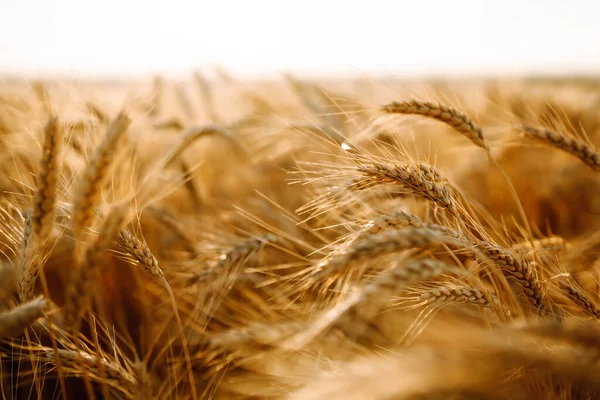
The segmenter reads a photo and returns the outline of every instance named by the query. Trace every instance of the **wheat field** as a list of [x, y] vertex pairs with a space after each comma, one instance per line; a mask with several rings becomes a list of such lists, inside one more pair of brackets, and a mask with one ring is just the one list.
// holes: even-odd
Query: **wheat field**
[[211, 80], [197, 71], [184, 81], [159, 77], [123, 82], [47, 81], [4, 81], [0, 88], [0, 391], [3, 399], [512, 399], [600, 399], [600, 196], [600, 152], [600, 81], [588, 78], [406, 81], [386, 79], [312, 80], [286, 74], [271, 81], [243, 81], [222, 70]]

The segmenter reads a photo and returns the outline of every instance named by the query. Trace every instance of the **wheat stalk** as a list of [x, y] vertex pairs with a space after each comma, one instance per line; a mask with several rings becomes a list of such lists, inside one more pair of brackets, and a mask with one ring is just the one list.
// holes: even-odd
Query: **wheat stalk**
[[44, 297], [40, 297], [19, 305], [11, 310], [0, 313], [0, 340], [21, 335], [25, 329], [34, 323], [38, 319], [44, 316], [48, 303]]

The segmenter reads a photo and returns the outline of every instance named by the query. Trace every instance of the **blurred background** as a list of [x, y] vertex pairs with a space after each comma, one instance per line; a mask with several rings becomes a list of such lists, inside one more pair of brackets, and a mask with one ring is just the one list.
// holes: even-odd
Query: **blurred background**
[[139, 0], [90, 2], [71, 0], [6, 0], [0, 3], [0, 74], [13, 77], [51, 77], [108, 78], [159, 74], [177, 76], [189, 73], [191, 69], [218, 65], [241, 77], [261, 77], [288, 72], [304, 76], [334, 77], [394, 75], [399, 77], [562, 74], [594, 74], [600, 69], [600, 52], [596, 43], [600, 37], [600, 2], [592, 0], [565, 1], [555, 0], [529, 0], [479, 1], [475, 0], [435, 1], [290, 1], [263, 0], [245, 1], [143, 1]]

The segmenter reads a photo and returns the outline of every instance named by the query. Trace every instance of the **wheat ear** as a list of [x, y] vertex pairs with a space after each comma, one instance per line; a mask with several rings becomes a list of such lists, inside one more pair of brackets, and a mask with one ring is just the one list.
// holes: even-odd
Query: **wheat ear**
[[391, 229], [400, 229], [408, 227], [422, 227], [445, 234], [446, 235], [453, 238], [460, 239], [462, 236], [460, 232], [439, 224], [425, 223], [418, 217], [403, 210], [377, 216], [368, 222], [362, 229], [359, 238], [378, 233]]
[[375, 183], [391, 183], [400, 184], [415, 195], [427, 199], [444, 208], [453, 215], [458, 217], [458, 211], [453, 190], [447, 185], [446, 181], [437, 170], [428, 165], [423, 163], [419, 164], [390, 165], [386, 165], [379, 163], [375, 163], [371, 165], [365, 165], [359, 166], [357, 170]]
[[[134, 394], [138, 392], [137, 385], [137, 379], [120, 366], [114, 364], [105, 358], [101, 357], [79, 350], [71, 350], [59, 349], [58, 354], [65, 370], [78, 375], [84, 370], [86, 375], [99, 383], [107, 384], [114, 390], [122, 394], [127, 394], [127, 398], [134, 398]], [[49, 350], [45, 352], [45, 358], [51, 361], [56, 361], [56, 354]]]
[[36, 320], [44, 315], [47, 306], [47, 302], [43, 297], [39, 297], [28, 302], [20, 305], [11, 310], [0, 313], [0, 340], [11, 337], [17, 336], [23, 333], [23, 330], [33, 324]]
[[380, 310], [381, 306], [389, 296], [399, 292], [409, 284], [420, 281], [433, 278], [445, 272], [453, 270], [446, 263], [432, 259], [427, 258], [423, 259], [412, 259], [397, 263], [393, 268], [380, 275], [373, 281], [360, 290], [350, 294], [338, 304], [321, 315], [311, 325], [291, 336], [282, 343], [284, 348], [300, 349], [311, 341], [318, 335], [334, 323], [339, 326], [350, 325], [358, 329], [357, 323], [370, 319]]
[[25, 232], [26, 240], [23, 250], [26, 258], [22, 267], [22, 275], [19, 284], [19, 293], [21, 301], [32, 298], [35, 284], [42, 266], [41, 261], [31, 255], [33, 243], [37, 242], [41, 249], [45, 248], [53, 227], [57, 200], [57, 193], [60, 170], [60, 161], [62, 134], [56, 118], [50, 118], [46, 125], [44, 132], [44, 143], [42, 149], [41, 169], [37, 181], [37, 189], [36, 198], [30, 220], [26, 221], [26, 228]]
[[119, 246], [128, 254], [149, 274], [159, 279], [168, 293], [175, 318], [180, 333], [188, 376], [193, 400], [197, 399], [197, 393], [195, 383], [195, 379], [192, 367], [191, 356], [189, 351], [187, 339], [179, 311], [174, 293], [161, 268], [157, 260], [147, 245], [126, 229], [124, 229], [118, 234], [117, 239]]
[[240, 243], [223, 255], [216, 266], [207, 270], [203, 271], [192, 279], [189, 283], [205, 282], [228, 274], [238, 266], [243, 264], [249, 257], [261, 250], [266, 243], [275, 241], [275, 236], [271, 235], [267, 235], [265, 236], [246, 240]]
[[95, 207], [100, 203], [102, 194], [102, 188], [108, 177], [108, 171], [111, 165], [117, 150], [121, 146], [127, 131], [130, 124], [130, 120], [124, 113], [120, 113], [108, 128], [106, 135], [101, 145], [97, 148], [88, 164], [84, 178], [84, 183], [76, 198], [75, 205], [75, 210], [73, 214], [73, 229], [77, 242], [82, 241], [85, 230], [94, 224], [96, 213]]
[[361, 240], [353, 244], [342, 253], [325, 260], [318, 264], [319, 276], [326, 277], [342, 270], [349, 270], [356, 266], [375, 258], [394, 253], [400, 251], [414, 248], [425, 249], [446, 244], [460, 245], [461, 242], [429, 229], [421, 227], [416, 228], [410, 227], [403, 229], [383, 232], [373, 235], [366, 236]]
[[587, 295], [587, 294], [580, 289], [576, 287], [576, 285], [568, 279], [558, 279], [558, 286], [564, 294], [584, 311], [590, 315], [600, 319], [600, 309]]
[[576, 157], [592, 169], [596, 171], [600, 171], [600, 154], [595, 148], [576, 138], [557, 132], [552, 131], [544, 128], [538, 128], [526, 125], [522, 125], [520, 129], [526, 137], [532, 138], [536, 140], [561, 150]]
[[389, 114], [411, 114], [418, 115], [434, 119], [445, 123], [453, 128], [459, 133], [466, 137], [478, 146], [484, 148], [487, 152], [489, 149], [485, 142], [482, 129], [469, 118], [466, 114], [455, 108], [446, 105], [414, 100], [402, 102], [392, 102], [381, 107], [381, 110]]
[[477, 304], [486, 307], [499, 306], [500, 302], [498, 298], [491, 294], [469, 286], [459, 286], [455, 287], [449, 286], [430, 289], [421, 294], [419, 298], [421, 300], [426, 304], [466, 303]]
[[514, 245], [509, 249], [512, 251], [516, 251], [520, 252], [533, 250], [540, 251], [552, 251], [556, 252], [560, 251], [567, 250], [572, 246], [566, 239], [558, 236], [553, 236], [551, 237], [537, 239], [530, 241], [518, 243]]
[[508, 250], [485, 241], [481, 241], [478, 245], [483, 255], [498, 264], [506, 274], [516, 280], [530, 303], [539, 310], [543, 310], [543, 295], [541, 283], [533, 266], [527, 261], [515, 256]]

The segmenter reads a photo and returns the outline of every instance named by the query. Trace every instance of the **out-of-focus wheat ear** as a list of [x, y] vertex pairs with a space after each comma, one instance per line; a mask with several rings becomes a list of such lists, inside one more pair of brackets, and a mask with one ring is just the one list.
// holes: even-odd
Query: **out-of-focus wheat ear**
[[521, 242], [511, 246], [510, 251], [514, 251], [520, 253], [526, 253], [531, 251], [535, 251], [558, 252], [570, 249], [572, 245], [566, 239], [558, 236], [546, 237], [548, 238], [537, 239], [530, 241]]
[[48, 93], [47, 87], [47, 83], [40, 81], [36, 81], [32, 83], [32, 88], [41, 106], [44, 111], [48, 116], [52, 115], [52, 109], [50, 101], [50, 97]]
[[134, 362], [132, 368], [135, 373], [137, 383], [136, 388], [136, 400], [147, 400], [153, 398], [153, 390], [154, 384], [149, 371], [145, 362], [141, 360], [136, 360], [138, 361]]
[[593, 348], [597, 351], [600, 350], [600, 327], [597, 320], [582, 320], [578, 318], [567, 318], [563, 320], [553, 319], [541, 319], [534, 321], [519, 321], [513, 325], [514, 327], [525, 332], [536, 335], [586, 346], [587, 349]]
[[421, 259], [412, 259], [399, 263], [389, 271], [384, 273], [379, 276], [371, 283], [365, 287], [364, 292], [363, 301], [371, 301], [375, 297], [379, 296], [386, 297], [390, 295], [398, 294], [403, 288], [412, 283], [425, 280], [431, 279], [445, 272], [454, 271], [459, 271], [455, 268], [453, 268], [444, 262], [428, 258]]
[[163, 164], [167, 166], [173, 161], [179, 158], [184, 151], [193, 143], [199, 139], [208, 136], [218, 135], [230, 141], [233, 147], [239, 154], [248, 159], [249, 155], [239, 138], [229, 130], [217, 125], [207, 125], [203, 126], [193, 126], [189, 128], [182, 134], [182, 138], [169, 153]]
[[188, 283], [193, 284], [201, 282], [211, 281], [221, 276], [227, 276], [233, 272], [238, 267], [242, 265], [254, 254], [260, 251], [267, 243], [276, 241], [276, 237], [269, 233], [268, 235], [246, 240], [238, 244], [222, 256], [218, 264], [211, 268], [203, 271], [191, 279]]
[[86, 107], [91, 113], [99, 122], [104, 124], [109, 122], [109, 117], [96, 103], [89, 101], [87, 102], [86, 103]]
[[381, 107], [381, 111], [391, 114], [409, 114], [418, 115], [434, 119], [445, 123], [470, 140], [476, 145], [488, 151], [490, 150], [484, 140], [483, 130], [463, 112], [453, 107], [441, 104], [437, 104], [432, 102], [420, 101], [413, 99], [413, 100], [402, 102], [392, 102]]
[[75, 209], [73, 215], [73, 229], [77, 243], [84, 238], [86, 229], [93, 225], [96, 215], [96, 206], [101, 202], [102, 188], [108, 177], [108, 171], [116, 152], [120, 148], [125, 137], [130, 124], [130, 120], [124, 113], [120, 113], [108, 128], [106, 135], [101, 145], [97, 148], [89, 162], [83, 178], [83, 185], [77, 194], [75, 204]]
[[13, 309], [0, 314], [0, 340], [11, 337], [20, 336], [26, 328], [33, 324], [36, 320], [44, 315], [47, 306], [47, 302], [44, 297], [40, 297], [18, 306]]
[[443, 225], [428, 223], [424, 223], [420, 218], [405, 211], [397, 211], [389, 214], [385, 214], [375, 217], [364, 226], [358, 237], [359, 239], [370, 235], [379, 233], [387, 230], [398, 229], [409, 227], [424, 227], [444, 234], [457, 239], [461, 239], [463, 236], [460, 232]]
[[153, 84], [152, 94], [151, 98], [152, 106], [149, 113], [151, 116], [156, 117], [161, 112], [162, 106], [162, 100], [164, 96], [164, 79], [158, 75], [153, 78], [152, 86]]
[[594, 317], [600, 318], [600, 309], [590, 297], [582, 290], [566, 275], [566, 276], [558, 278], [557, 285], [565, 295], [585, 312]]
[[47, 241], [51, 233], [54, 221], [57, 198], [57, 192], [60, 173], [62, 138], [62, 134], [61, 129], [56, 118], [50, 118], [46, 125], [44, 132], [45, 138], [42, 153], [41, 167], [37, 182], [37, 193], [32, 215], [32, 228], [35, 239], [42, 245]]
[[402, 229], [391, 231], [387, 231], [365, 237], [361, 240], [353, 244], [347, 249], [343, 253], [335, 255], [323, 261], [317, 265], [318, 277], [325, 279], [335, 273], [346, 270], [350, 270], [359, 265], [375, 258], [405, 250], [416, 248], [421, 249], [427, 249], [442, 245], [461, 245], [461, 242], [435, 231], [422, 227], [408, 227]]
[[353, 334], [359, 337], [366, 328], [365, 322], [374, 317], [381, 309], [390, 296], [398, 293], [409, 284], [434, 278], [445, 272], [450, 272], [455, 270], [445, 263], [440, 261], [428, 258], [412, 259], [395, 263], [393, 268], [379, 276], [361, 290], [352, 293], [333, 307], [320, 316], [311, 326], [299, 331], [284, 342], [283, 346], [299, 350], [334, 323], [340, 327], [350, 327]]
[[214, 101], [210, 85], [205, 76], [199, 71], [194, 71], [194, 80], [198, 90], [203, 105], [205, 110], [208, 117], [211, 122], [215, 123], [221, 121], [216, 110]]
[[174, 117], [171, 118], [159, 121], [153, 124], [154, 129], [161, 130], [168, 130], [172, 129], [173, 130], [180, 131], [184, 129], [185, 125], [178, 118]]
[[580, 140], [574, 137], [570, 136], [544, 128], [539, 128], [526, 125], [522, 125], [519, 129], [525, 137], [531, 138], [572, 155], [579, 159], [589, 167], [595, 171], [600, 171], [600, 154], [595, 148]]
[[187, 232], [185, 227], [172, 215], [168, 211], [151, 206], [145, 209], [145, 211], [152, 215], [155, 219], [165, 227], [171, 230], [174, 235], [181, 240], [188, 251], [193, 255], [196, 255], [200, 252], [196, 245], [196, 240], [191, 234]]
[[196, 119], [196, 114], [192, 105], [189, 95], [185, 86], [180, 84], [176, 84], [175, 87], [176, 98], [182, 109], [185, 115], [186, 119], [188, 123], [193, 123]]
[[72, 277], [72, 281], [67, 284], [66, 291], [64, 310], [65, 319], [68, 325], [78, 330], [80, 326], [82, 317], [88, 310], [90, 306], [90, 301], [95, 291], [95, 287], [103, 264], [104, 258], [113, 241], [125, 225], [127, 220], [127, 211], [130, 204], [122, 204], [113, 208], [105, 218], [99, 231], [98, 237], [94, 243], [88, 248], [85, 254], [85, 258], [77, 265]]
[[[104, 375], [110, 384], [109, 387], [113, 394], [121, 396], [127, 399], [132, 399], [137, 391], [137, 383], [135, 378], [126, 369], [115, 363], [105, 358], [79, 350], [71, 350], [59, 349], [58, 353], [64, 368], [68, 375], [80, 376], [84, 374], [88, 377], [99, 383], [108, 383], [101, 380]], [[44, 358], [52, 362], [56, 361], [56, 353], [47, 350]], [[101, 373], [101, 368], [104, 374]]]
[[424, 163], [418, 164], [409, 164], [387, 165], [379, 163], [369, 165], [358, 166], [357, 170], [375, 183], [386, 184], [399, 184], [414, 195], [418, 196], [433, 202], [442, 207], [455, 216], [459, 217], [455, 194], [453, 190], [437, 169]]

